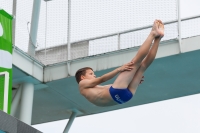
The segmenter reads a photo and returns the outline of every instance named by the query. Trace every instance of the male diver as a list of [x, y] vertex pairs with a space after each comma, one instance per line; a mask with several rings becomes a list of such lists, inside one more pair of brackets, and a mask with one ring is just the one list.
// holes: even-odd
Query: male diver
[[[148, 68], [155, 58], [159, 44], [159, 43], [161, 39], [164, 35], [164, 25], [161, 20], [155, 20], [153, 24], [152, 29], [150, 33], [144, 42], [139, 49], [135, 57], [128, 63], [104, 75], [100, 77], [96, 77], [94, 73], [92, 68], [88, 67], [85, 67], [78, 70], [75, 75], [77, 81], [79, 85], [80, 93], [89, 101], [94, 104], [98, 106], [111, 106], [119, 104], [122, 104], [130, 100], [135, 93], [139, 84], [143, 81], [143, 74], [147, 68]], [[119, 74], [113, 84], [111, 84], [103, 86], [99, 85], [100, 84], [112, 78], [117, 75], [118, 74]], [[151, 46], [152, 42], [154, 44]]]

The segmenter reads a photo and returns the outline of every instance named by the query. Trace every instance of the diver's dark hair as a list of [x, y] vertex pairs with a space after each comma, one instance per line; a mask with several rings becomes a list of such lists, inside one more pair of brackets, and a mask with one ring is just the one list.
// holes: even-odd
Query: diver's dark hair
[[91, 69], [93, 72], [93, 69], [89, 67], [85, 67], [83, 68], [82, 68], [78, 70], [77, 71], [75, 75], [77, 83], [78, 83], [82, 80], [81, 79], [82, 74], [83, 76], [86, 74], [86, 70]]

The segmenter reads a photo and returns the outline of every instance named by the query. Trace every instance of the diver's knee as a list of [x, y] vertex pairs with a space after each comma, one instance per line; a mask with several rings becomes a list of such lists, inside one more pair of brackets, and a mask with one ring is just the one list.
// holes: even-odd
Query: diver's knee
[[140, 69], [144, 71], [148, 68], [148, 65], [147, 64], [143, 62], [142, 64], [141, 62]]

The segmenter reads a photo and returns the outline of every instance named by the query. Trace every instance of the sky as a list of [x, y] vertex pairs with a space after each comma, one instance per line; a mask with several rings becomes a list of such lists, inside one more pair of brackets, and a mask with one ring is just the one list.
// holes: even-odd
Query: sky
[[[88, 133], [145, 133], [200, 133], [200, 93], [195, 95], [187, 96], [158, 102], [137, 106], [118, 110], [104, 113], [81, 117], [76, 118], [73, 123], [69, 132], [70, 133], [77, 133], [81, 132]], [[200, 7], [199, 9], [200, 1], [198, 0], [181, 0], [181, 17], [183, 18], [198, 15], [200, 15]], [[45, 133], [62, 133], [68, 121], [69, 120], [63, 120], [41, 124], [33, 125], [33, 127]]]

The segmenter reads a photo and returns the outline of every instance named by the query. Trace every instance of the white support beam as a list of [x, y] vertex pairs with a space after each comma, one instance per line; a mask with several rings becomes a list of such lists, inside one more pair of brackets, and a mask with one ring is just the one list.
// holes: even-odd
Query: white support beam
[[19, 119], [25, 123], [31, 125], [32, 113], [33, 100], [34, 90], [34, 85], [31, 83], [24, 83], [23, 86], [22, 90], [21, 103], [20, 114]]
[[[15, 49], [13, 49], [12, 60], [13, 58], [13, 65], [14, 65], [18, 68], [22, 70], [29, 75], [41, 82], [43, 81], [43, 69], [44, 65], [35, 59], [30, 56], [26, 53], [19, 49], [20, 48], [15, 47]], [[25, 64], [27, 65], [24, 65]]]
[[15, 96], [12, 101], [11, 108], [11, 115], [14, 116], [15, 116], [17, 109], [19, 106], [21, 95], [22, 87], [22, 83], [19, 88], [18, 87], [17, 92]]
[[34, 57], [35, 55], [35, 51], [37, 39], [37, 35], [38, 27], [39, 18], [40, 10], [41, 0], [34, 0], [32, 12], [31, 28], [30, 31], [29, 43], [28, 50], [29, 55], [33, 56]]

